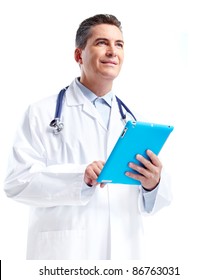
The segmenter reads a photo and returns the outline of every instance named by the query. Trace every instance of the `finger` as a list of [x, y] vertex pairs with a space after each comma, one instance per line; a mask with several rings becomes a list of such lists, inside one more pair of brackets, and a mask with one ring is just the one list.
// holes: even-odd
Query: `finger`
[[127, 176], [133, 179], [137, 180], [141, 182], [143, 179], [144, 178], [145, 178], [143, 175], [137, 174], [127, 171], [125, 174]]
[[94, 172], [98, 175], [99, 175], [104, 165], [104, 162], [102, 161], [95, 161], [91, 166]]
[[95, 161], [88, 165], [85, 171], [84, 178], [86, 184], [90, 185], [94, 185], [94, 186], [98, 184], [97, 181], [96, 181], [105, 163], [106, 162], [100, 161]]
[[153, 171], [155, 167], [152, 162], [141, 155], [138, 154], [136, 157], [136, 158], [144, 167], [145, 168], [151, 171]]
[[104, 166], [105, 162], [101, 161], [97, 161], [97, 162], [92, 163], [94, 164], [93, 169], [94, 167], [94, 171], [95, 169], [97, 173], [98, 171], [98, 176]]
[[131, 162], [127, 165], [130, 167], [130, 168], [136, 171], [140, 174], [144, 176], [145, 177], [149, 177], [150, 171], [144, 167], [138, 165]]
[[95, 185], [97, 177], [96, 173], [91, 169], [87, 170], [87, 171], [85, 175], [85, 181], [86, 183], [91, 185]]
[[152, 151], [148, 149], [147, 151], [146, 149], [146, 154], [147, 154], [151, 161], [155, 166], [160, 167], [162, 166], [161, 162], [156, 154], [152, 152]]
[[98, 176], [97, 174], [101, 171], [98, 171], [98, 168], [95, 163], [93, 163], [91, 164], [86, 168], [84, 176], [85, 181], [87, 184], [94, 185], [95, 182]]
[[140, 174], [136, 174], [128, 171], [128, 172], [125, 173], [125, 175], [131, 178], [139, 181], [144, 188], [151, 190], [155, 188], [160, 180], [160, 178], [158, 175], [156, 178], [155, 174], [153, 174], [150, 172], [148, 172], [146, 176]]

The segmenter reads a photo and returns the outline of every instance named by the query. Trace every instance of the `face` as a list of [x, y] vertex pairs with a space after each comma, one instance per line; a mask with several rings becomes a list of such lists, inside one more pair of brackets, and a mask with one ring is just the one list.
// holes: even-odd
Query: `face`
[[80, 64], [81, 70], [81, 79], [84, 84], [87, 84], [94, 81], [99, 81], [99, 79], [107, 80], [112, 81], [117, 77], [120, 71], [123, 62], [124, 52], [124, 46], [123, 37], [121, 31], [116, 26], [112, 25], [105, 24], [102, 24], [92, 27], [92, 36], [88, 39], [86, 47], [82, 50], [77, 48], [75, 51], [75, 57], [76, 61]]

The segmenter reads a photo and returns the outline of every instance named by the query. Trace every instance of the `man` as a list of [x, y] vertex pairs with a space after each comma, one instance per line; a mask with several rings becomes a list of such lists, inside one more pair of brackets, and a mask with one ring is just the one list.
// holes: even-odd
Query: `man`
[[56, 105], [57, 95], [47, 98], [30, 106], [25, 115], [22, 126], [18, 130], [13, 149], [12, 158], [5, 184], [5, 190], [8, 196], [31, 206], [27, 253], [27, 259], [142, 259], [145, 251], [142, 216], [147, 213], [153, 213], [162, 207], [169, 204], [169, 192], [165, 183], [160, 160], [152, 151], [147, 151], [150, 161], [138, 154], [138, 160], [142, 163], [143, 167], [130, 163], [130, 167], [140, 174], [129, 173], [125, 174], [140, 181], [141, 186], [103, 184], [99, 187], [96, 180], [104, 164], [123, 128], [123, 121], [120, 115], [116, 99], [112, 90], [113, 81], [119, 74], [124, 59], [124, 42], [120, 23], [114, 16], [101, 14], [84, 20], [80, 25], [76, 35], [75, 61], [79, 64], [81, 71], [81, 76], [75, 79], [65, 92], [61, 117], [64, 122], [64, 129], [58, 134], [53, 134], [49, 125]]

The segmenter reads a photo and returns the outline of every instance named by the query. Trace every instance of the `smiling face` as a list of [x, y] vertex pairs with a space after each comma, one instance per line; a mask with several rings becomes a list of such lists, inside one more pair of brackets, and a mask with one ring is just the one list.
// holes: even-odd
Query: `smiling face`
[[100, 24], [95, 26], [91, 30], [91, 34], [84, 49], [76, 48], [75, 53], [75, 57], [76, 61], [80, 64], [81, 72], [81, 77], [80, 81], [86, 86], [90, 88], [93, 83], [103, 82], [112, 85], [113, 80], [117, 77], [120, 71], [123, 62], [124, 54], [124, 45], [122, 33], [119, 28], [113, 25], [107, 24]]

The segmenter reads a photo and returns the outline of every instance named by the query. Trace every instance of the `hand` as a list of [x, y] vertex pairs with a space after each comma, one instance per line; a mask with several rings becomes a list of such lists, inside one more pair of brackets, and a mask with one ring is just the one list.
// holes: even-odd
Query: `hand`
[[[95, 186], [99, 183], [96, 181], [105, 163], [106, 162], [100, 161], [95, 161], [88, 165], [85, 171], [84, 178], [84, 182], [91, 187], [94, 186]], [[101, 185], [100, 183], [100, 187], [104, 187], [106, 185], [102, 183]]]
[[159, 159], [151, 150], [147, 150], [146, 153], [150, 159], [150, 161], [142, 156], [143, 155], [137, 155], [136, 158], [139, 162], [141, 162], [143, 166], [140, 166], [131, 162], [130, 164], [129, 162], [129, 167], [138, 172], [140, 174], [135, 174], [131, 172], [126, 172], [126, 175], [141, 182], [141, 185], [147, 190], [153, 190], [158, 184], [160, 180], [161, 175], [162, 165]]

